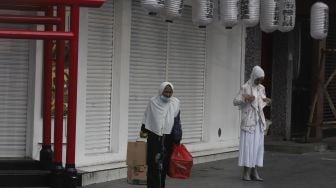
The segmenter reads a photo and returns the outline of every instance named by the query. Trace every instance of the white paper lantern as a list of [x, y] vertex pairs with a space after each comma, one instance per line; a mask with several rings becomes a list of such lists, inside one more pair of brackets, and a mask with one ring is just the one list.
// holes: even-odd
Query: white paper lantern
[[295, 25], [296, 11], [296, 9], [295, 0], [280, 0], [279, 7], [280, 5], [279, 22], [279, 27], [278, 29], [282, 32], [287, 32], [293, 30]]
[[164, 7], [165, 8], [161, 11], [161, 15], [167, 22], [171, 22], [175, 19], [181, 17], [182, 13], [183, 5], [183, 0], [165, 0]]
[[310, 16], [311, 22], [310, 27], [310, 31], [312, 38], [317, 39], [322, 39], [326, 38], [328, 34], [329, 22], [329, 9], [327, 5], [321, 2], [318, 2], [314, 4], [311, 9], [311, 18]]
[[205, 27], [213, 21], [214, 17], [214, 0], [192, 0], [192, 20], [195, 25], [197, 25], [201, 28]]
[[155, 15], [161, 12], [164, 8], [164, 0], [141, 0], [140, 3], [141, 1], [141, 6], [147, 11], [149, 15]]
[[239, 3], [241, 18], [246, 27], [253, 27], [257, 25], [258, 25], [259, 21], [260, 13], [260, 0], [240, 0]]
[[220, 16], [221, 23], [226, 27], [228, 28], [232, 28], [233, 26], [237, 25], [238, 21], [238, 0], [219, 0]]
[[278, 28], [279, 24], [279, 0], [261, 0], [260, 3], [260, 24], [261, 30], [267, 33], [275, 31]]

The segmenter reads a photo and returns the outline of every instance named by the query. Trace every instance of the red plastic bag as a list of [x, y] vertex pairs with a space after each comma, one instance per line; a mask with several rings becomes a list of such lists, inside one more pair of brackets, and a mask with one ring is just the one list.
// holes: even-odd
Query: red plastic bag
[[168, 176], [174, 178], [185, 179], [190, 177], [191, 169], [193, 165], [193, 160], [192, 156], [183, 144], [177, 144], [179, 145], [174, 145], [173, 148], [172, 155], [170, 160], [169, 167]]

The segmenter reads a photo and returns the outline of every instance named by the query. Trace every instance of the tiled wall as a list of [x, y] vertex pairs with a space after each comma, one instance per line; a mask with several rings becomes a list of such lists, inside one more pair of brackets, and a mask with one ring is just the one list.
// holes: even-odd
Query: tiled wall
[[245, 61], [245, 81], [246, 81], [250, 78], [250, 74], [252, 69], [255, 65], [260, 65], [261, 63], [261, 35], [261, 31], [258, 24], [258, 26], [250, 28], [247, 28], [246, 33], [246, 42]]
[[288, 38], [288, 33], [273, 32], [273, 50], [272, 73], [272, 103], [271, 114], [272, 124], [270, 128], [270, 134], [273, 135], [283, 136], [284, 138], [290, 134], [285, 132], [290, 130], [291, 110], [291, 106], [292, 84], [292, 67], [290, 63], [293, 63], [289, 59], [288, 53], [289, 49]]

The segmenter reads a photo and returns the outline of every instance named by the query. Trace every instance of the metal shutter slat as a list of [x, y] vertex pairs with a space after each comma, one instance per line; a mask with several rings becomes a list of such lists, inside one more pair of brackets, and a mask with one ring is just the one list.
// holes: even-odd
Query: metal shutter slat
[[156, 94], [159, 85], [165, 78], [166, 56], [166, 47], [167, 25], [158, 17], [149, 17], [140, 5], [139, 1], [132, 1], [132, 12], [131, 35], [131, 44], [130, 67], [130, 84], [129, 89], [130, 93], [129, 100], [129, 116], [128, 139], [133, 140], [137, 138], [139, 132], [143, 114], [149, 99]]
[[181, 119], [183, 131], [183, 143], [201, 142], [202, 138], [203, 127], [204, 109], [204, 89], [206, 53], [206, 33], [204, 29], [199, 29], [192, 24], [191, 17], [191, 6], [185, 6], [183, 11], [182, 18], [177, 20], [171, 25], [170, 32], [170, 41], [169, 69], [168, 76], [170, 81], [174, 83], [175, 90], [174, 94], [181, 100]]
[[[0, 39], [0, 113], [0, 157], [22, 157], [26, 156], [26, 136], [28, 121], [27, 123], [28, 98], [29, 52], [29, 40], [21, 39]], [[26, 29], [29, 27], [23, 24], [19, 25], [7, 24], [0, 24], [0, 28], [9, 29]]]
[[112, 123], [111, 118], [112, 100], [111, 102], [112, 94], [112, 67], [113, 45], [114, 12], [114, 0], [109, 0], [99, 9], [89, 9], [88, 16], [88, 40], [87, 67], [86, 104], [85, 151], [86, 155], [105, 153], [111, 152], [111, 135], [112, 137], [111, 129]]
[[[26, 137], [27, 127], [28, 87], [28, 79], [29, 71], [28, 67], [29, 59], [29, 40], [0, 39], [0, 113], [0, 157], [24, 157], [26, 154]], [[0, 28], [13, 29], [27, 29], [27, 25], [19, 25], [0, 24]]]
[[[181, 100], [182, 120], [184, 134], [183, 136], [184, 142], [198, 142], [202, 140], [204, 104], [204, 81], [206, 53], [205, 52], [205, 38], [206, 40], [205, 30], [199, 29], [192, 24], [191, 19], [191, 7], [185, 6], [182, 18], [175, 21], [171, 25], [169, 43], [169, 51], [168, 80], [173, 82], [176, 89], [174, 94]], [[148, 16], [140, 6], [139, 1], [133, 1], [132, 8], [131, 54], [130, 79], [129, 114], [129, 139], [132, 140], [138, 137], [142, 116], [149, 99], [155, 94], [161, 81], [165, 79], [167, 55], [167, 44], [168, 25], [159, 18]]]

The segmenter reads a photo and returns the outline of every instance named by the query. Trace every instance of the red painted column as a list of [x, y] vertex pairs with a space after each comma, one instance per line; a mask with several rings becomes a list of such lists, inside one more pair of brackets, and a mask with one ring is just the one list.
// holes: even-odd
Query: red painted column
[[[64, 169], [62, 161], [63, 139], [63, 118], [64, 112], [63, 114], [64, 94], [64, 73], [65, 51], [65, 46], [64, 39], [58, 39], [56, 45], [56, 53], [57, 51], [56, 60], [56, 77], [54, 81], [56, 87], [55, 96], [55, 113], [54, 118], [55, 116], [54, 137], [54, 167], [52, 170], [52, 177], [51, 182], [52, 188], [61, 188], [68, 187], [64, 180]], [[60, 4], [57, 8], [57, 14], [61, 19], [61, 24], [59, 24], [57, 28], [57, 32], [65, 32], [65, 6]]]
[[69, 96], [68, 119], [67, 135], [66, 166], [68, 168], [75, 168], [75, 156], [76, 134], [76, 123], [77, 101], [77, 88], [78, 66], [78, 45], [79, 39], [78, 41], [79, 33], [79, 18], [80, 10], [78, 5], [71, 6], [71, 22], [70, 31], [74, 34], [74, 38], [71, 41], [70, 57], [69, 70]]
[[29, 11], [46, 11], [44, 10], [48, 7], [44, 6], [38, 6], [34, 5], [36, 6], [26, 5], [27, 6], [21, 5], [15, 5], [7, 3], [8, 4], [1, 4], [1, 9], [4, 10], [14, 10], [18, 11], [16, 10]]
[[76, 123], [77, 101], [77, 88], [78, 66], [78, 45], [79, 39], [78, 41], [79, 33], [79, 16], [80, 10], [78, 5], [71, 6], [71, 23], [70, 30], [74, 33], [74, 37], [71, 41], [70, 55], [69, 70], [69, 97], [68, 116], [67, 139], [66, 162], [66, 181], [68, 186], [72, 188], [76, 187], [78, 180], [77, 171], [75, 165], [75, 160], [76, 154], [75, 156], [76, 136]]
[[[44, 84], [43, 97], [43, 139], [42, 148], [40, 152], [40, 161], [42, 165], [45, 169], [47, 169], [51, 168], [52, 159], [51, 138], [51, 104], [52, 90], [51, 86], [52, 82], [52, 41], [50, 40], [44, 40], [44, 64], [43, 62], [44, 68], [44, 79], [43, 86]], [[48, 16], [52, 16], [52, 7], [48, 7], [46, 11], [46, 15]], [[47, 31], [51, 31], [52, 29], [52, 25], [46, 25], [46, 29]]]
[[22, 16], [4, 15], [0, 15], [0, 23], [16, 23], [33, 24], [49, 24], [47, 25], [54, 24], [60, 24], [61, 20], [60, 18], [54, 17], [50, 17], [32, 16]]
[[36, 5], [42, 6], [49, 5], [55, 5], [74, 6], [78, 6], [95, 7], [99, 7], [107, 0], [9, 0], [0, 0], [0, 4], [1, 6], [4, 5], [8, 6], [9, 5], [23, 5], [27, 6], [27, 5], [31, 6]]
[[[57, 43], [56, 47], [57, 51], [56, 72], [56, 81], [55, 86], [56, 84], [55, 101], [55, 119], [54, 142], [54, 161], [55, 165], [63, 166], [62, 165], [62, 153], [63, 131], [63, 116], [64, 94], [64, 73], [65, 51], [65, 45], [64, 40], [58, 40]], [[58, 15], [61, 19], [61, 23], [57, 28], [58, 31], [64, 32], [65, 30], [65, 6], [58, 6], [57, 9]]]
[[59, 40], [72, 39], [74, 36], [74, 34], [70, 32], [58, 32], [40, 31], [35, 31], [17, 30], [0, 30], [0, 38], [22, 39], [44, 39]]

